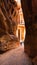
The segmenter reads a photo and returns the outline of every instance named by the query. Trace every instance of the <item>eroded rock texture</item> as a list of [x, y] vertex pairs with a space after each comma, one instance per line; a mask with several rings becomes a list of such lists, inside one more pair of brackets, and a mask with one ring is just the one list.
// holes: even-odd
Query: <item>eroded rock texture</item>
[[16, 19], [18, 14], [17, 11], [17, 3], [13, 0], [0, 0], [0, 51], [4, 51], [9, 50], [9, 49], [18, 47], [20, 42], [19, 41], [17, 37], [16, 36], [17, 23], [17, 20], [14, 19]]
[[33, 57], [37, 55], [37, 0], [21, 0], [22, 7], [24, 16], [26, 29], [26, 38], [24, 43], [25, 47], [25, 51], [27, 52], [29, 56]]

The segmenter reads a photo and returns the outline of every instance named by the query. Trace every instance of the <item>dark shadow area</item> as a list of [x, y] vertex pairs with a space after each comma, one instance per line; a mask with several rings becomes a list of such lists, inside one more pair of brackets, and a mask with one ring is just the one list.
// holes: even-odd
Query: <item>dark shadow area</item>
[[0, 54], [3, 54], [8, 51], [0, 51]]

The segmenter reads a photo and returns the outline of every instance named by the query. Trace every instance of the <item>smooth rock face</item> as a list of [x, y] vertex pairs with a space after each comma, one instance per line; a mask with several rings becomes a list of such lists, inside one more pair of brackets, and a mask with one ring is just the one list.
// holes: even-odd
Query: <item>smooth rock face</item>
[[32, 9], [34, 14], [37, 14], [37, 0], [32, 0]]
[[[30, 4], [32, 5], [28, 6], [27, 1], [27, 0], [21, 0], [22, 7], [24, 15], [25, 22], [26, 30], [26, 37], [24, 45], [25, 45], [25, 52], [27, 52], [29, 56], [33, 57], [37, 55], [37, 11], [36, 13], [37, 9], [37, 0], [28, 0], [31, 1]], [[29, 8], [29, 6], [31, 8], [31, 12]]]
[[37, 56], [35, 57], [34, 57], [32, 61], [34, 65], [37, 65]]

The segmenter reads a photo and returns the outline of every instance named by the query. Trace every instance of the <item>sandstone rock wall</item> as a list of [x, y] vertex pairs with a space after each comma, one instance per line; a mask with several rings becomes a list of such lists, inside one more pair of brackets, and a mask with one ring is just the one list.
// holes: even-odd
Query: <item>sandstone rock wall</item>
[[[26, 29], [26, 38], [24, 44], [25, 48], [25, 52], [28, 53], [29, 56], [33, 57], [37, 55], [37, 0], [28, 0], [32, 2], [29, 2], [29, 6], [28, 7], [27, 0], [21, 0], [22, 7], [24, 16]], [[32, 5], [30, 5], [30, 4], [31, 4]], [[29, 8], [30, 7], [30, 10]]]

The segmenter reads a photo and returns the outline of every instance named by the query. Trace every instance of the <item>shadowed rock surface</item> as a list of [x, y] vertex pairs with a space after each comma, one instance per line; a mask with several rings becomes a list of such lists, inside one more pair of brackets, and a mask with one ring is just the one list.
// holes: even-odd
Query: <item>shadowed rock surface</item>
[[21, 0], [22, 10], [23, 8], [23, 13], [25, 21], [26, 31], [26, 38], [24, 44], [25, 48], [25, 52], [30, 56], [33, 57], [37, 56], [37, 0]]

